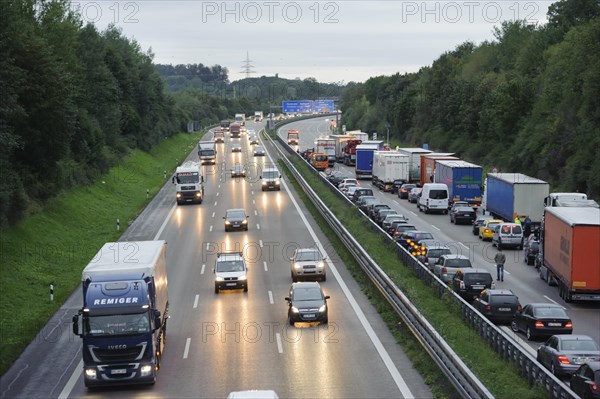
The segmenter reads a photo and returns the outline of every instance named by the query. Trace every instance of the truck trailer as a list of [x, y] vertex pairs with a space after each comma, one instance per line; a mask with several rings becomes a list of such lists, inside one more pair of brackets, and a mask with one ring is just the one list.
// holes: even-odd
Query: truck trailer
[[201, 164], [197, 162], [189, 161], [176, 168], [174, 176], [173, 174], [172, 182], [176, 187], [176, 200], [178, 205], [188, 202], [193, 202], [202, 203], [204, 195], [204, 180], [201, 169]]
[[428, 150], [421, 148], [398, 148], [397, 151], [410, 157], [409, 164], [410, 174], [409, 178], [410, 182], [419, 182], [421, 178], [421, 171], [420, 173], [421, 162], [420, 158], [422, 154], [423, 155], [432, 153], [433, 151]]
[[386, 192], [391, 191], [394, 181], [401, 180], [399, 181], [407, 182], [409, 177], [409, 157], [403, 154], [393, 151], [375, 151], [373, 158], [373, 184]]
[[508, 221], [513, 221], [516, 215], [521, 218], [529, 217], [532, 222], [537, 223], [541, 223], [544, 211], [544, 200], [549, 194], [549, 184], [542, 180], [518, 173], [487, 173], [485, 192], [486, 200], [486, 210], [495, 216]]
[[240, 124], [240, 126], [245, 126], [245, 122], [246, 118], [244, 113], [236, 113], [234, 119], [235, 122]]
[[328, 137], [320, 137], [315, 142], [315, 151], [317, 152], [326, 154], [328, 157], [329, 166], [332, 166], [335, 162], [336, 157], [335, 152], [335, 139]]
[[434, 178], [435, 162], [438, 160], [458, 160], [459, 158], [453, 155], [455, 153], [432, 153], [428, 154], [422, 154], [420, 157], [420, 182], [421, 186], [427, 183], [432, 183]]
[[482, 168], [478, 165], [473, 164], [462, 160], [437, 160], [435, 163], [434, 182], [446, 184], [448, 188], [449, 208], [451, 208], [452, 204], [457, 201], [466, 201], [470, 206], [479, 207], [482, 201]]
[[354, 136], [346, 135], [330, 135], [329, 137], [335, 140], [335, 162], [344, 162], [345, 151], [344, 151], [349, 141], [354, 140]]
[[357, 179], [370, 179], [372, 178], [374, 151], [383, 151], [383, 141], [365, 141], [360, 144], [356, 146], [356, 154], [355, 173]]
[[135, 242], [111, 242], [104, 245], [85, 268], [82, 273], [83, 306], [73, 318], [72, 325], [73, 333], [82, 338], [83, 376], [85, 387], [93, 387], [110, 385], [155, 384], [164, 348], [169, 306], [165, 241], [139, 241]]
[[560, 296], [567, 302], [575, 301], [600, 301], [600, 253], [598, 246], [600, 239], [600, 209], [595, 207], [547, 207], [544, 211], [544, 219], [540, 236], [541, 240], [540, 250], [543, 262], [540, 266], [540, 277], [550, 283], [555, 282], [558, 286]]
[[198, 144], [198, 154], [201, 164], [216, 164], [216, 146], [214, 141], [200, 141]]

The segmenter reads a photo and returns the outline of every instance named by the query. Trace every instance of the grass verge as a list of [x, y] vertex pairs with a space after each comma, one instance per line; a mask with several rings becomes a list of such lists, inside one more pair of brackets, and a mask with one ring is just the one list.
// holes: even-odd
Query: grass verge
[[[365, 226], [365, 221], [356, 208], [350, 207], [340, 199], [299, 159], [291, 158], [292, 162], [327, 206], [369, 253], [372, 257], [405, 294], [488, 389], [496, 398], [544, 398], [548, 395], [542, 387], [529, 385], [527, 380], [521, 376], [517, 367], [505, 361], [474, 331], [461, 318], [459, 306], [449, 298], [439, 298], [434, 288], [426, 285], [413, 271], [403, 265], [396, 256], [394, 246], [386, 241], [377, 233]], [[431, 387], [436, 397], [454, 397], [448, 390], [449, 383], [440, 384], [440, 371], [435, 372], [431, 360], [410, 335], [409, 331], [399, 331], [397, 327], [398, 317], [367, 279], [353, 259], [350, 259], [348, 265], [369, 296], [388, 324], [398, 341], [402, 345], [415, 366]], [[349, 257], [342, 244], [300, 188], [296, 186], [305, 203], [321, 227], [346, 263], [344, 256]], [[292, 175], [291, 180], [295, 182]]]
[[[93, 184], [68, 191], [60, 195], [47, 204], [42, 211], [27, 218], [17, 226], [1, 231], [0, 238], [0, 290], [2, 294], [0, 305], [0, 374], [4, 374], [24, 349], [35, 337], [78, 285], [81, 277], [81, 272], [103, 243], [116, 240], [150, 201], [171, 175], [173, 170], [190, 152], [204, 132], [190, 134], [182, 133], [162, 142], [149, 152], [134, 151], [119, 165], [112, 168]], [[50, 302], [50, 284], [54, 284], [54, 301]], [[118, 218], [120, 222], [120, 230], [116, 229]]]

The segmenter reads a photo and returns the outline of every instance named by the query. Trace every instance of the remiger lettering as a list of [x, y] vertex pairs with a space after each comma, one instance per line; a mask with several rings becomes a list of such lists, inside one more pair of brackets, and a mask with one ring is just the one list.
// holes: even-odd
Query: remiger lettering
[[127, 297], [125, 298], [113, 298], [95, 299], [94, 301], [94, 305], [102, 305], [123, 304], [137, 304], [138, 302], [138, 298], [136, 297]]

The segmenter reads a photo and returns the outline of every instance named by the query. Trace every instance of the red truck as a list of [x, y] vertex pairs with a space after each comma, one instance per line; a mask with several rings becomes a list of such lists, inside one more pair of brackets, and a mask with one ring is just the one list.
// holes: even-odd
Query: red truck
[[420, 160], [420, 180], [421, 186], [426, 183], [432, 183], [434, 174], [435, 166], [435, 162], [438, 160], [458, 160], [459, 158], [453, 155], [455, 153], [431, 153], [427, 154], [421, 155]]
[[555, 282], [558, 286], [560, 295], [567, 303], [574, 300], [587, 301], [600, 301], [600, 252], [598, 247], [600, 240], [600, 209], [593, 207], [547, 207], [544, 211], [544, 217], [541, 235], [541, 249], [542, 263], [540, 267], [540, 277], [550, 283]]
[[348, 140], [346, 145], [344, 149], [344, 164], [350, 166], [354, 166], [356, 162], [356, 146], [362, 143], [362, 140]]
[[299, 145], [299, 134], [300, 134], [299, 130], [288, 130], [287, 139], [288, 146], [289, 145]]

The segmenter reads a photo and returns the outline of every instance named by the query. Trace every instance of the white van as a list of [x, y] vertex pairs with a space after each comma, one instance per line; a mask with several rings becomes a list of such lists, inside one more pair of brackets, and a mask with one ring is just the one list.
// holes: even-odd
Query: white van
[[448, 209], [448, 188], [446, 184], [438, 183], [425, 183], [423, 186], [417, 203], [419, 210], [428, 213], [431, 211], [440, 211], [447, 215]]

